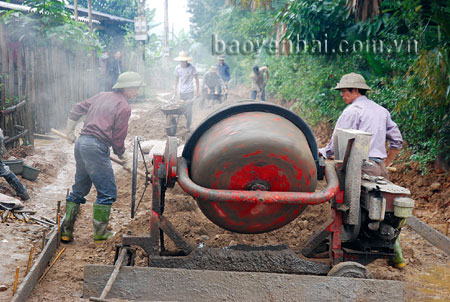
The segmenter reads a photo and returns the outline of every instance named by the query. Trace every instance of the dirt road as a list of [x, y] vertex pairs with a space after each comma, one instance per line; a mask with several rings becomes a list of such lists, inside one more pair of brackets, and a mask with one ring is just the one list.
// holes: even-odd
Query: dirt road
[[[67, 249], [50, 272], [36, 288], [28, 301], [89, 301], [82, 298], [83, 268], [86, 263], [112, 264], [115, 244], [120, 243], [122, 233], [130, 232], [136, 235], [149, 233], [148, 213], [150, 194], [146, 193], [146, 197], [140, 207], [135, 219], [130, 220], [130, 202], [131, 180], [129, 174], [114, 163], [118, 187], [118, 199], [113, 206], [110, 228], [118, 234], [111, 240], [100, 244], [93, 243], [92, 206], [96, 194], [94, 188], [87, 198], [88, 203], [82, 207], [75, 228], [75, 239], [73, 243], [63, 245]], [[257, 245], [286, 243], [295, 251], [299, 252], [303, 243], [330, 213], [328, 205], [309, 207], [302, 216], [281, 229], [268, 233], [256, 235], [241, 235], [228, 232], [211, 223], [201, 212], [193, 199], [177, 186], [166, 193], [166, 216], [189, 242], [214, 247], [223, 247], [239, 243]], [[450, 295], [450, 257], [433, 247], [407, 227], [401, 233], [401, 240], [408, 265], [401, 271], [388, 267], [382, 259], [372, 263], [369, 268], [376, 279], [392, 279], [405, 281], [407, 301], [445, 301]], [[67, 189], [71, 186], [75, 172], [72, 146], [63, 140], [57, 140], [37, 147], [34, 155], [26, 158], [49, 168], [47, 173], [43, 173], [35, 184], [26, 183], [32, 190], [32, 200], [27, 204], [27, 208], [36, 209], [42, 215], [54, 216], [56, 200], [63, 200]], [[0, 301], [9, 301], [12, 291], [13, 273], [17, 265], [25, 269], [27, 254], [31, 244], [39, 245], [41, 230], [39, 226], [10, 223], [9, 226], [0, 225], [0, 255], [3, 260], [0, 276], [0, 283], [10, 287], [4, 292], [0, 292]], [[133, 109], [126, 146], [130, 151], [132, 139], [136, 135], [149, 139], [165, 139], [164, 116], [157, 108], [157, 102], [148, 101], [131, 105]], [[418, 216], [442, 231], [445, 226], [446, 219], [450, 218], [450, 208], [445, 196], [449, 196], [449, 176], [437, 174], [432, 177], [441, 184], [441, 191], [432, 192], [427, 203], [418, 197]], [[424, 187], [429, 181], [411, 170], [405, 174], [399, 174], [393, 179], [415, 179], [409, 186], [415, 199], [425, 190], [413, 185], [423, 178]], [[321, 146], [328, 137], [324, 128], [318, 127], [315, 134]], [[194, 128], [208, 112], [204, 111], [194, 117]], [[143, 252], [138, 250], [138, 265], [145, 265]], [[143, 184], [141, 179], [137, 189], [142, 190]], [[179, 135], [183, 135], [184, 128], [180, 126]], [[239, 99], [237, 95], [228, 99]], [[442, 194], [442, 198], [438, 196], [432, 197], [436, 194]], [[19, 279], [23, 281], [23, 272]], [[8, 240], [4, 245], [1, 240]], [[182, 118], [180, 125], [185, 124]], [[436, 202], [433, 198], [441, 199]], [[168, 242], [168, 249], [172, 245]]]

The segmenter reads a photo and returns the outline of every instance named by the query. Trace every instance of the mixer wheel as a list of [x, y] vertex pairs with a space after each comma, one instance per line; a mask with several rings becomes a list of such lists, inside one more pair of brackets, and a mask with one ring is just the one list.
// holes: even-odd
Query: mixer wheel
[[[149, 173], [147, 165], [142, 148], [140, 144], [140, 138], [136, 135], [134, 139], [133, 154], [133, 164], [132, 175], [131, 198], [131, 218], [134, 218], [136, 211], [137, 211], [149, 184], [149, 179], [148, 177]], [[146, 177], [145, 178], [144, 189], [136, 206], [137, 185], [138, 165], [139, 153], [140, 153], [144, 164]]]
[[367, 279], [372, 279], [372, 275], [368, 269], [363, 265], [359, 263], [351, 261], [345, 261], [347, 262], [342, 262], [336, 265], [329, 271], [327, 275], [329, 276], [338, 277], [360, 278]]
[[134, 218], [135, 214], [136, 193], [137, 183], [138, 160], [138, 151], [139, 139], [136, 135], [134, 139], [133, 152], [133, 161], [132, 178], [132, 182], [131, 203], [131, 218]]

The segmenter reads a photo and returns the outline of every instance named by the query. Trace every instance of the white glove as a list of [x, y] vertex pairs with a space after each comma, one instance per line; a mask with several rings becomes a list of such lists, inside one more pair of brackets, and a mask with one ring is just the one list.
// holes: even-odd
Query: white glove
[[123, 168], [129, 171], [132, 171], [133, 167], [133, 158], [129, 153], [125, 152], [118, 158], [122, 160], [122, 164]]
[[76, 137], [74, 132], [75, 130], [75, 128], [78, 122], [76, 121], [74, 121], [69, 118], [67, 121], [66, 132], [67, 139], [70, 143], [74, 143], [76, 141]]

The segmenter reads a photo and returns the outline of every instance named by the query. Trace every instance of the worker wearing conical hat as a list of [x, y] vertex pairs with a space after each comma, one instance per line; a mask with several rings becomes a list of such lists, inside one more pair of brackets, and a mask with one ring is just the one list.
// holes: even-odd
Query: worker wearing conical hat
[[[382, 176], [388, 179], [388, 173], [386, 167], [390, 165], [395, 157], [400, 151], [403, 142], [401, 133], [396, 123], [391, 118], [389, 111], [366, 97], [366, 92], [371, 90], [362, 75], [355, 73], [350, 73], [343, 76], [334, 89], [339, 91], [344, 102], [348, 105], [342, 113], [336, 123], [335, 128], [360, 130], [372, 134], [370, 142], [369, 153], [369, 157], [370, 165], [364, 165], [362, 169], [362, 173], [372, 176]], [[389, 264], [397, 268], [401, 268], [406, 265], [402, 256], [402, 252], [398, 238], [394, 245], [395, 257], [389, 260]], [[328, 144], [323, 148], [319, 149], [319, 154], [326, 158], [334, 155], [333, 137]], [[389, 141], [389, 149], [386, 153], [386, 141]]]
[[[199, 81], [198, 74], [196, 69], [193, 65], [188, 62], [193, 59], [187, 55], [185, 51], [181, 51], [178, 56], [173, 60], [181, 63], [175, 68], [175, 93], [178, 94], [181, 100], [186, 101], [192, 100], [195, 96], [199, 95]], [[186, 131], [190, 133], [190, 129], [192, 120], [192, 104], [189, 106], [184, 114], [186, 118], [187, 122], [186, 127]], [[195, 92], [194, 89], [194, 79], [195, 81]]]
[[[365, 93], [371, 89], [366, 83], [365, 79], [360, 74], [354, 73], [350, 73], [343, 76], [340, 81], [334, 89], [340, 91], [341, 96], [344, 101], [348, 105], [339, 118], [334, 128], [353, 129], [364, 131], [372, 134], [370, 143], [369, 158], [375, 159], [377, 163], [377, 172], [380, 176], [389, 177], [385, 167], [391, 164], [394, 158], [399, 152], [402, 147], [402, 136], [396, 123], [392, 121], [390, 114], [385, 108], [368, 99]], [[333, 140], [331, 140], [327, 146], [319, 150], [319, 151], [326, 159], [334, 154]], [[386, 139], [389, 143], [389, 150], [387, 153], [385, 147]]]
[[[127, 135], [128, 123], [131, 113], [131, 108], [128, 101], [136, 97], [140, 87], [146, 86], [137, 72], [125, 72], [120, 74], [113, 88], [114, 92], [103, 92], [74, 105], [71, 111], [67, 122], [66, 133], [67, 139], [71, 142], [76, 142], [74, 150], [76, 164], [75, 183], [66, 199], [65, 219], [61, 231], [61, 242], [72, 242], [75, 221], [81, 204], [86, 204], [85, 196], [89, 193], [93, 183], [97, 192], [97, 197], [93, 207], [94, 242], [98, 242], [109, 239], [113, 234], [107, 230], [112, 205], [117, 197], [117, 189], [113, 170], [110, 158], [110, 146], [113, 151], [122, 161], [125, 169], [132, 170], [132, 156], [125, 152], [124, 142]], [[80, 137], [76, 139], [74, 130], [78, 122], [83, 115], [86, 116]]]

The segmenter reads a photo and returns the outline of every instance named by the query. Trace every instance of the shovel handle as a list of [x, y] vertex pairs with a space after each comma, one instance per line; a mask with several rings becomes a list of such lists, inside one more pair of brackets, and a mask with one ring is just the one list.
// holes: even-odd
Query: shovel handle
[[[51, 128], [50, 131], [54, 134], [62, 138], [67, 139], [67, 136], [63, 133], [53, 128]], [[123, 162], [119, 159], [115, 157], [111, 156], [110, 155], [110, 159], [115, 162], [121, 165], [123, 165]], [[147, 177], [146, 176], [145, 172], [139, 169], [138, 168], [137, 174], [143, 177]], [[131, 173], [132, 173], [132, 171], [128, 171]]]

